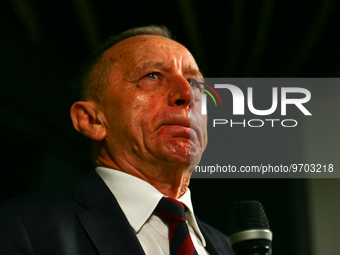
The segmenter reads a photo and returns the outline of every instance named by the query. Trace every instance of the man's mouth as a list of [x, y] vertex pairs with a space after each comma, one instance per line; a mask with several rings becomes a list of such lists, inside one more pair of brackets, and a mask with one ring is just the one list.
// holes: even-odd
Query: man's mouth
[[175, 124], [172, 124], [168, 125], [163, 125], [159, 128], [159, 132], [166, 134], [173, 137], [180, 137], [190, 139], [191, 132], [193, 132], [193, 130], [189, 127], [187, 127]]
[[176, 114], [170, 113], [172, 114], [169, 114], [163, 119], [159, 123], [157, 130], [157, 132], [176, 138], [183, 138], [188, 139], [194, 142], [198, 140], [198, 132], [196, 128], [194, 126], [192, 122], [191, 124], [190, 118], [188, 115], [180, 114]]

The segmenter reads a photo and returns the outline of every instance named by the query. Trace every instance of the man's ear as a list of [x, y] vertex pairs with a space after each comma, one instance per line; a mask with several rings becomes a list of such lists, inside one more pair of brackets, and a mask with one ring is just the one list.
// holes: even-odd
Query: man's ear
[[103, 140], [106, 136], [106, 129], [103, 121], [103, 117], [97, 109], [97, 105], [93, 102], [87, 101], [79, 101], [74, 103], [71, 108], [70, 113], [74, 128], [79, 132], [87, 137], [91, 138], [92, 140], [99, 141]]

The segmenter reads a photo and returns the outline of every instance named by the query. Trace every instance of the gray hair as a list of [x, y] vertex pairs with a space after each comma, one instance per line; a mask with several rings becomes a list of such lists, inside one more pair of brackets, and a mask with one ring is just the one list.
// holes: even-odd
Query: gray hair
[[92, 53], [85, 59], [75, 80], [72, 85], [74, 100], [76, 101], [81, 100], [85, 100], [89, 98], [99, 101], [103, 91], [108, 85], [108, 77], [113, 63], [103, 57], [103, 53], [114, 45], [128, 38], [140, 35], [153, 35], [165, 37], [171, 39], [171, 35], [168, 29], [164, 26], [153, 26], [149, 26], [134, 28], [126, 31], [116, 36], [110, 37], [106, 42], [101, 45]]

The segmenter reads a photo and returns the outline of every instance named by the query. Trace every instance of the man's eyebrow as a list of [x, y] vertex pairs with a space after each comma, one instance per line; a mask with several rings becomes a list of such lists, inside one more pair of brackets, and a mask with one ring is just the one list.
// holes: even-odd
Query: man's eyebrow
[[142, 74], [148, 69], [151, 67], [155, 68], [159, 68], [164, 66], [165, 64], [164, 62], [154, 61], [146, 61], [148, 62], [144, 62], [141, 67], [138, 67], [138, 66], [128, 72], [127, 75], [128, 77], [135, 78]]
[[202, 77], [203, 79], [203, 73], [201, 73], [198, 69], [193, 67], [190, 65], [187, 67], [187, 71], [192, 75], [195, 77], [200, 78]]
[[[127, 76], [128, 77], [133, 79], [143, 74], [144, 74], [144, 72], [150, 68], [160, 68], [165, 66], [166, 65], [164, 62], [154, 61], [147, 61], [142, 64], [141, 67], [135, 67], [135, 68], [128, 71]], [[190, 65], [189, 64], [186, 68], [186, 72], [194, 76], [195, 77], [199, 78], [203, 77], [203, 74], [196, 68]]]

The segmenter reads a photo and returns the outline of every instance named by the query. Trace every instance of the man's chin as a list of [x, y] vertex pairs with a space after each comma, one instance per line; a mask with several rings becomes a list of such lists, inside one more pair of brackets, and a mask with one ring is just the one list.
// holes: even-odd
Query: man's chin
[[177, 163], [183, 165], [190, 165], [190, 158], [191, 160], [190, 152], [190, 146], [188, 145], [186, 146], [178, 146], [172, 147], [172, 148], [169, 152], [168, 150], [167, 156], [168, 160], [176, 164]]
[[198, 165], [201, 159], [202, 154], [201, 154], [200, 150], [196, 150], [189, 146], [185, 148], [183, 148], [183, 147], [175, 149], [177, 153], [173, 154], [169, 154], [166, 156], [167, 160], [168, 161], [172, 163], [177, 164], [188, 167]]
[[177, 141], [172, 141], [172, 143], [162, 143], [162, 146], [156, 146], [154, 150], [150, 150], [155, 152], [152, 154], [157, 158], [170, 164], [190, 165], [190, 142], [185, 142], [185, 143]]
[[154, 154], [157, 158], [167, 162], [171, 164], [177, 164], [189, 167], [190, 165], [194, 165], [199, 163], [202, 154], [201, 149], [188, 139], [169, 139], [164, 144], [162, 140], [157, 146], [154, 147]]

